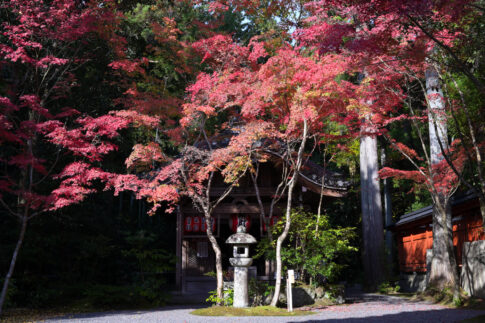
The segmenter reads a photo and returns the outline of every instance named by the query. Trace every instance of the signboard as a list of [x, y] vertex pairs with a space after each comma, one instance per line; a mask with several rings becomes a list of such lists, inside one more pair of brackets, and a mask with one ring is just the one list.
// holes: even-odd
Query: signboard
[[288, 270], [288, 277], [290, 284], [294, 284], [295, 282], [295, 277], [294, 270]]

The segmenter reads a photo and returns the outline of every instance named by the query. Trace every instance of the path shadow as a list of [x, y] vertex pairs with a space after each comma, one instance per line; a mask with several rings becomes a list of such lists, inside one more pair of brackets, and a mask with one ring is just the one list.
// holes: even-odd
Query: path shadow
[[439, 310], [418, 311], [410, 312], [404, 312], [380, 315], [377, 313], [368, 313], [369, 315], [365, 315], [366, 313], [359, 313], [360, 317], [334, 318], [320, 318], [316, 319], [308, 318], [308, 320], [302, 320], [288, 321], [288, 323], [306, 322], [309, 323], [318, 323], [322, 322], [327, 323], [388, 323], [397, 322], [402, 323], [406, 322], [421, 323], [427, 323], [440, 322], [444, 323], [453, 322], [459, 322], [466, 319], [473, 318], [478, 316], [485, 315], [485, 311], [466, 310], [444, 309]]

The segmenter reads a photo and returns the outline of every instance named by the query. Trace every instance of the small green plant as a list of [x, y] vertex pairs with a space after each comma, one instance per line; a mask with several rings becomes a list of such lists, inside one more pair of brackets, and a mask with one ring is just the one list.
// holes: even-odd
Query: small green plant
[[202, 275], [209, 277], [216, 278], [216, 272], [214, 271], [210, 271], [205, 273]]
[[463, 306], [463, 299], [460, 297], [455, 297], [453, 300], [454, 305], [455, 307], [459, 307]]
[[390, 294], [399, 292], [400, 288], [400, 286], [396, 284], [393, 284], [389, 282], [382, 282], [378, 287], [378, 289], [379, 293], [386, 294]]
[[227, 288], [226, 290], [225, 288], [223, 295], [223, 299], [219, 298], [217, 295], [217, 290], [214, 290], [209, 292], [209, 296], [206, 300], [206, 302], [208, 302], [214, 305], [218, 304], [222, 304], [225, 306], [231, 306], [233, 305], [234, 295], [234, 290], [231, 288]]

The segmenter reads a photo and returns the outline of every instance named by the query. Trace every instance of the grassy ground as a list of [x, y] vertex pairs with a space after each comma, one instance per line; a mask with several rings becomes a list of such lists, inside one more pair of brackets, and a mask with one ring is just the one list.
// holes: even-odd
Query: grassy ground
[[130, 307], [125, 305], [115, 306], [104, 306], [96, 307], [88, 305], [78, 304], [80, 305], [75, 305], [51, 308], [48, 309], [44, 308], [35, 309], [25, 308], [14, 308], [5, 310], [0, 318], [0, 323], [9, 323], [42, 321], [46, 319], [70, 315], [77, 314], [99, 312], [104, 312], [116, 310], [147, 310], [161, 308], [158, 306], [132, 306]]
[[74, 313], [80, 313], [83, 311], [74, 311], [66, 309], [53, 309], [49, 310], [43, 309], [36, 309], [18, 308], [16, 309], [6, 310], [0, 318], [0, 323], [5, 323], [30, 322], [44, 320], [49, 318], [53, 318], [62, 316]]
[[219, 306], [213, 306], [213, 307], [198, 309], [191, 312], [191, 314], [195, 315], [204, 316], [293, 316], [310, 315], [316, 313], [309, 311], [295, 310], [292, 312], [288, 312], [287, 309], [271, 307], [272, 306], [264, 306], [244, 308], [239, 308]]

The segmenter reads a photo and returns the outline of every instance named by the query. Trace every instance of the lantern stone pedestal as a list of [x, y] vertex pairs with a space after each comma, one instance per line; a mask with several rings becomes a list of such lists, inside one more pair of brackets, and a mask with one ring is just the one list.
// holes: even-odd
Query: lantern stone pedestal
[[233, 306], [239, 308], [248, 307], [249, 304], [248, 299], [248, 267], [252, 265], [253, 259], [249, 257], [249, 244], [253, 244], [257, 242], [255, 238], [249, 234], [247, 234], [245, 225], [239, 225], [237, 229], [237, 233], [230, 236], [226, 241], [226, 243], [233, 246], [233, 256], [235, 257], [229, 259], [232, 266], [234, 266], [234, 297]]

